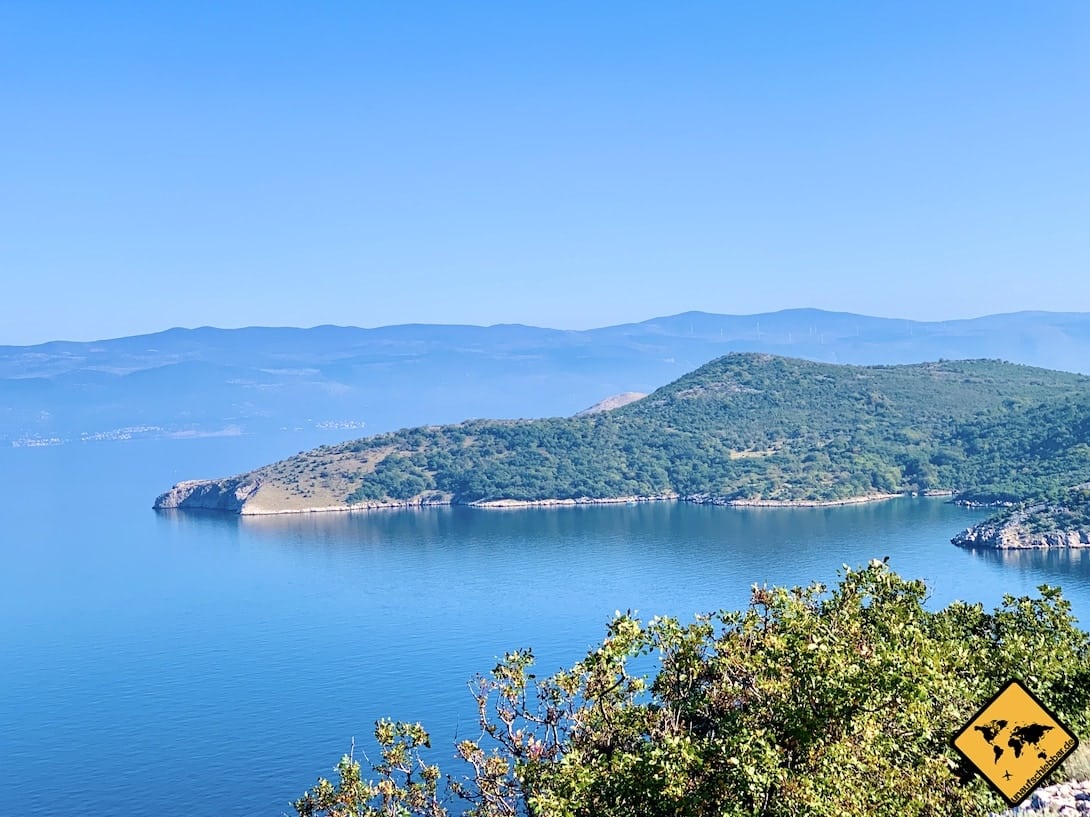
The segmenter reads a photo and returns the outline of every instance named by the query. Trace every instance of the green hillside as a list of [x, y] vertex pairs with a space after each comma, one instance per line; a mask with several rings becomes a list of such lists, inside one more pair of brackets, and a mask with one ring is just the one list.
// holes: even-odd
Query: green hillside
[[673, 495], [700, 500], [830, 501], [879, 493], [948, 490], [978, 501], [1016, 500], [1053, 493], [1090, 478], [1090, 377], [994, 361], [954, 361], [898, 366], [840, 366], [755, 354], [736, 354], [717, 359], [638, 401], [611, 411], [583, 417], [508, 421], [475, 420], [448, 426], [414, 428], [320, 448], [235, 479], [263, 485], [267, 504], [273, 496], [292, 506], [424, 501], [465, 503]]

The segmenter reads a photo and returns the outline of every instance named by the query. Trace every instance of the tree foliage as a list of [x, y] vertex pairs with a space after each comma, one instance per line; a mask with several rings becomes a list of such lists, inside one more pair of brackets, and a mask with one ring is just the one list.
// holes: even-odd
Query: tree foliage
[[[514, 651], [475, 684], [482, 734], [456, 746], [468, 773], [446, 779], [450, 809], [477, 817], [706, 817], [838, 817], [887, 813], [952, 817], [978, 815], [1003, 805], [949, 747], [949, 738], [1009, 678], [1018, 677], [1078, 735], [1087, 738], [1090, 725], [1090, 636], [1078, 629], [1060, 590], [1042, 585], [1038, 598], [1008, 596], [994, 612], [958, 601], [939, 611], [928, 610], [925, 584], [900, 578], [884, 562], [874, 561], [861, 570], [844, 569], [837, 587], [754, 588], [746, 610], [702, 615], [689, 624], [660, 616], [644, 623], [631, 612], [615, 616], [601, 645], [573, 666], [546, 677], [535, 675], [532, 651]], [[342, 760], [340, 785], [322, 781], [295, 804], [300, 815], [442, 815], [437, 770], [409, 757], [428, 738], [419, 727], [382, 723], [376, 734], [384, 751], [378, 783], [363, 784], [351, 759]]]
[[375, 724], [374, 737], [380, 748], [381, 761], [373, 766], [373, 771], [380, 776], [377, 782], [363, 781], [360, 763], [350, 754], [343, 757], [336, 768], [339, 778], [337, 786], [323, 778], [293, 804], [299, 817], [360, 817], [364, 815], [371, 817], [443, 817], [447, 812], [438, 799], [439, 768], [424, 762], [420, 754], [421, 747], [430, 747], [430, 737], [421, 725], [383, 720]]

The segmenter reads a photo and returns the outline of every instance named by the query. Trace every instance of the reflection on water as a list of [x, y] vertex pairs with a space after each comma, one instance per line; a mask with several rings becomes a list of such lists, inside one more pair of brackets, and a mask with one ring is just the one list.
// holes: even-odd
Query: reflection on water
[[450, 534], [518, 539], [527, 535], [548, 540], [590, 537], [660, 539], [676, 536], [706, 541], [740, 540], [755, 535], [766, 541], [788, 540], [801, 535], [823, 539], [832, 531], [840, 533], [847, 522], [862, 535], [887, 533], [891, 525], [979, 518], [966, 516], [964, 510], [936, 500], [896, 500], [878, 503], [832, 508], [777, 509], [769, 508], [734, 508], [673, 502], [636, 503], [629, 505], [592, 505], [554, 508], [484, 509], [465, 507], [435, 507], [340, 513], [292, 514], [220, 518], [239, 519], [246, 528], [280, 539], [322, 539], [354, 541], [374, 536], [384, 540], [432, 538]]
[[970, 551], [974, 556], [1024, 570], [1039, 570], [1043, 571], [1056, 570], [1066, 573], [1078, 573], [1090, 564], [1090, 548], [1053, 548], [1049, 549], [974, 549]]
[[1032, 593], [1043, 582], [1066, 587], [1077, 611], [1090, 615], [1090, 551], [998, 551], [955, 548], [949, 541], [953, 534], [987, 515], [986, 510], [959, 508], [940, 499], [900, 499], [881, 503], [831, 508], [777, 509], [700, 506], [674, 502], [504, 510], [445, 507], [364, 512], [241, 517], [212, 513], [160, 513], [156, 521], [175, 536], [229, 540], [256, 557], [279, 551], [299, 560], [318, 557], [338, 565], [341, 578], [363, 570], [372, 578], [385, 572], [401, 577], [407, 569], [415, 582], [435, 581], [435, 592], [448, 592], [453, 573], [461, 590], [484, 592], [506, 572], [520, 584], [522, 601], [540, 604], [539, 619], [553, 622], [560, 609], [574, 609], [556, 595], [585, 599], [575, 609], [592, 606], [599, 611], [633, 607], [650, 612], [689, 615], [694, 611], [744, 605], [752, 583], [791, 584], [834, 581], [842, 565], [856, 566], [890, 555], [893, 568], [906, 577], [926, 579], [934, 606], [958, 598], [996, 605], [1005, 593]]
[[1066, 549], [1052, 548], [1048, 549], [970, 549], [965, 551], [969, 559], [975, 559], [1008, 572], [1015, 571], [1036, 586], [1047, 584], [1061, 587], [1076, 606], [1084, 610], [1090, 610], [1090, 548]]

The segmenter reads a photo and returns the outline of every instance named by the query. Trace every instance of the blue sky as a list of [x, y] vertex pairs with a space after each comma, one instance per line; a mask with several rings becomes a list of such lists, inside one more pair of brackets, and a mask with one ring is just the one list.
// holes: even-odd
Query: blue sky
[[605, 325], [695, 309], [738, 314], [808, 306], [906, 318], [943, 319], [1025, 309], [1090, 311], [1090, 4], [1083, 2], [744, 3], [104, 2], [8, 2], [0, 4], [0, 343], [102, 338], [183, 326], [518, 322], [569, 328]]

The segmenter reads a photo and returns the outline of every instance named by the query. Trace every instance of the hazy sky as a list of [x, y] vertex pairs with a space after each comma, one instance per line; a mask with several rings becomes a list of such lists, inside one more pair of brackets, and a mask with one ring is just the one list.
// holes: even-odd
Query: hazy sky
[[689, 310], [742, 313], [810, 306], [905, 318], [942, 319], [1024, 309], [1090, 311], [1090, 3], [1057, 1], [597, 3], [449, 2], [49, 2], [6, 0], [0, 12], [0, 344], [109, 337], [183, 326], [518, 322], [567, 328], [612, 324]]

